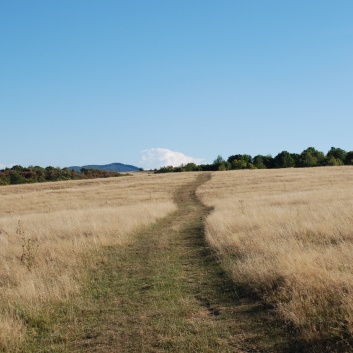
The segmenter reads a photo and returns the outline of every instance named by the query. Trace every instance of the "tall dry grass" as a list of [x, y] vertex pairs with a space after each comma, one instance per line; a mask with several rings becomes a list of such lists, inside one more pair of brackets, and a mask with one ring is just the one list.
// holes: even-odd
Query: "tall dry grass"
[[25, 312], [30, 315], [34, 315], [46, 305], [55, 302], [64, 300], [74, 293], [78, 293], [85, 273], [84, 258], [90, 257], [100, 246], [110, 245], [123, 246], [132, 240], [131, 234], [140, 228], [152, 223], [174, 210], [173, 195], [177, 188], [195, 178], [193, 174], [153, 175], [143, 173], [128, 177], [119, 178], [73, 181], [0, 187], [0, 350], [14, 351], [26, 334], [26, 324], [21, 313]]
[[265, 301], [275, 306], [280, 317], [298, 329], [306, 340], [351, 339], [353, 332], [353, 167], [326, 167], [324, 168], [238, 171], [213, 173], [213, 179], [200, 188], [198, 194], [207, 205], [215, 207], [213, 213], [206, 219], [207, 240], [221, 255], [235, 281], [261, 296]]

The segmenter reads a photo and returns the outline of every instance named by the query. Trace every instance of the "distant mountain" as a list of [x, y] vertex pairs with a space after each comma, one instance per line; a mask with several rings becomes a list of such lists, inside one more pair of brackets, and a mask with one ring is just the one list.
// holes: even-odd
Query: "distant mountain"
[[120, 163], [110, 163], [112, 164], [102, 165], [86, 165], [81, 167], [79, 166], [74, 166], [68, 167], [68, 169], [73, 170], [80, 172], [82, 168], [98, 170], [102, 170], [110, 172], [132, 172], [139, 171], [138, 167], [132, 165], [128, 165]]

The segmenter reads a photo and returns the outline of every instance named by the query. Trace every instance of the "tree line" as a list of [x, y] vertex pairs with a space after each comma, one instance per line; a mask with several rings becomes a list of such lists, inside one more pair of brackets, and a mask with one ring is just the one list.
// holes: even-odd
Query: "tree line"
[[159, 173], [193, 171], [217, 171], [228, 170], [251, 169], [293, 168], [327, 166], [353, 165], [353, 151], [346, 151], [340, 148], [333, 147], [325, 154], [322, 152], [317, 150], [313, 147], [309, 147], [299, 154], [285, 151], [280, 152], [274, 158], [270, 155], [257, 155], [253, 157], [251, 155], [243, 154], [230, 155], [226, 161], [223, 157], [219, 155], [212, 164], [203, 164], [197, 165], [194, 163], [190, 163], [176, 167], [168, 166], [162, 167], [154, 172]]
[[72, 180], [89, 179], [113, 177], [121, 176], [126, 174], [115, 172], [109, 172], [101, 170], [97, 170], [82, 168], [80, 172], [66, 168], [57, 168], [50, 166], [44, 168], [37, 166], [32, 166], [25, 168], [20, 165], [16, 165], [11, 168], [0, 170], [0, 185], [7, 185], [54, 181]]

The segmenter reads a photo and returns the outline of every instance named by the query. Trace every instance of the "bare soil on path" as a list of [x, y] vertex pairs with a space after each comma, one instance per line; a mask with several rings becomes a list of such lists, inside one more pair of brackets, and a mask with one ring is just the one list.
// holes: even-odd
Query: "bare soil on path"
[[[155, 352], [203, 353], [214, 352], [293, 352], [302, 350], [291, 345], [285, 332], [277, 326], [270, 308], [266, 308], [261, 302], [250, 298], [234, 285], [222, 269], [215, 253], [210, 249], [205, 241], [203, 224], [205, 218], [211, 211], [198, 200], [196, 193], [198, 187], [210, 179], [210, 173], [201, 173], [194, 181], [180, 189], [174, 198], [179, 208], [173, 213], [137, 235], [133, 244], [123, 248], [108, 247], [104, 249], [101, 263], [95, 266], [81, 303], [75, 310], [80, 314], [65, 330], [65, 315], [55, 323], [56, 333], [60, 327], [61, 339], [49, 339], [48, 335], [41, 344], [41, 348], [30, 350], [36, 352], [119, 352], [125, 353], [136, 352], [144, 353]], [[82, 305], [83, 299], [87, 302], [86, 306]]]

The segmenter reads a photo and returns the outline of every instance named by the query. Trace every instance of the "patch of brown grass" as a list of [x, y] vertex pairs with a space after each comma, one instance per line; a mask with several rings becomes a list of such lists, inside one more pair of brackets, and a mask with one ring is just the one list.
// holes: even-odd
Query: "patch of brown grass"
[[194, 179], [195, 175], [183, 173], [172, 176], [145, 174], [130, 177], [49, 183], [0, 187], [0, 348], [13, 352], [25, 336], [26, 324], [22, 314], [31, 315], [50, 303], [64, 300], [74, 293], [78, 293], [84, 276], [83, 259], [88, 257], [102, 246], [110, 245], [123, 246], [131, 241], [132, 233], [166, 215], [176, 208], [173, 202], [173, 194], [177, 188]]
[[205, 204], [214, 207], [214, 212], [207, 218], [206, 225], [208, 242], [216, 249], [227, 264], [234, 281], [250, 289], [276, 308], [281, 318], [295, 326], [307, 341], [315, 340], [352, 338], [353, 330], [353, 167], [326, 167], [325, 168], [235, 171], [214, 173], [212, 180], [202, 186], [198, 193]]

